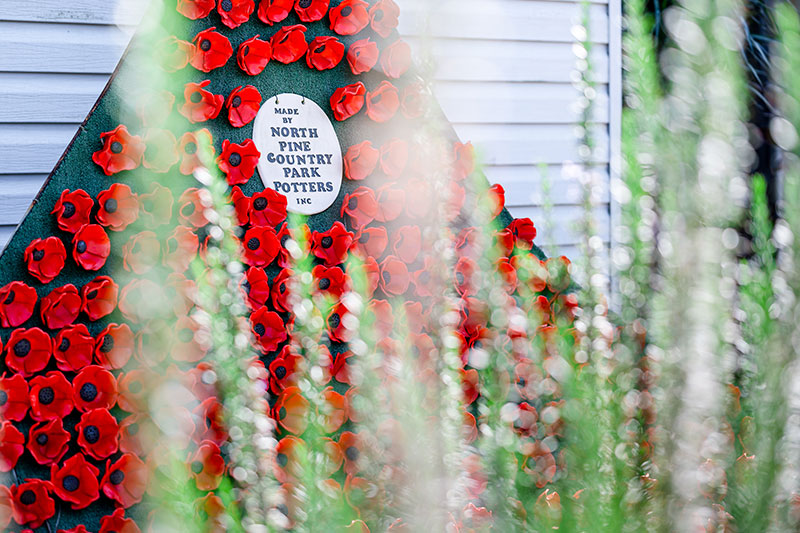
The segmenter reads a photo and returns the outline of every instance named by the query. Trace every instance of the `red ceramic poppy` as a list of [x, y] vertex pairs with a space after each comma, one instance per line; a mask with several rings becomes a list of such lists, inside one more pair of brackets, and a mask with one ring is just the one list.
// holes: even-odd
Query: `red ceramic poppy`
[[350, 385], [352, 385], [351, 380], [350, 359], [355, 355], [348, 350], [336, 354], [332, 363], [330, 373], [338, 382]]
[[63, 424], [61, 418], [54, 418], [49, 420], [36, 423], [30, 429], [27, 447], [36, 462], [41, 465], [50, 465], [58, 463], [68, 450], [68, 445], [71, 439], [70, 434], [63, 428]]
[[277, 357], [269, 366], [269, 384], [271, 393], [278, 394], [287, 387], [295, 384], [297, 368], [298, 356], [290, 355], [290, 347], [286, 346], [281, 352], [281, 356]]
[[253, 309], [257, 309], [265, 305], [270, 298], [270, 282], [269, 277], [262, 268], [254, 267], [250, 267], [246, 272], [242, 280], [241, 287], [246, 296], [248, 305]]
[[247, 139], [241, 144], [235, 144], [226, 139], [222, 143], [222, 152], [217, 160], [218, 165], [221, 171], [225, 174], [230, 185], [241, 185], [248, 182], [254, 173], [261, 154], [257, 149], [252, 139]]
[[52, 371], [43, 376], [37, 376], [30, 381], [29, 401], [31, 406], [30, 415], [36, 422], [56, 418], [63, 418], [73, 411], [72, 387], [62, 373], [56, 371]]
[[28, 479], [25, 483], [11, 486], [12, 506], [14, 521], [18, 524], [27, 526], [33, 529], [37, 529], [47, 520], [55, 515], [55, 502], [49, 494], [54, 490], [51, 482], [38, 479]]
[[120, 325], [112, 323], [107, 326], [97, 337], [94, 353], [95, 360], [106, 368], [111, 370], [123, 368], [130, 358], [133, 352], [133, 334], [130, 328], [127, 324]]
[[117, 401], [117, 381], [109, 371], [97, 365], [91, 365], [82, 369], [73, 380], [72, 384], [73, 390], [73, 399], [75, 406], [79, 411], [84, 412], [94, 409], [101, 408], [111, 409]]
[[82, 227], [74, 236], [72, 242], [74, 246], [72, 254], [76, 263], [85, 270], [92, 271], [98, 270], [104, 266], [111, 250], [110, 241], [102, 226], [95, 224], [89, 224]]
[[145, 168], [156, 173], [167, 173], [179, 160], [179, 155], [177, 149], [177, 140], [174, 134], [169, 130], [157, 128], [149, 128], [144, 138], [146, 149], [144, 153], [142, 163]]
[[345, 430], [340, 436], [338, 443], [344, 455], [344, 471], [349, 477], [357, 474], [360, 469], [360, 463], [363, 462], [362, 456], [363, 450], [361, 439], [359, 435]]
[[399, 296], [406, 292], [410, 282], [408, 270], [406, 264], [395, 256], [389, 255], [380, 263], [381, 273], [381, 279], [380, 288], [388, 295], [394, 295]]
[[51, 480], [56, 494], [64, 501], [71, 504], [72, 509], [77, 510], [84, 509], [99, 498], [99, 488], [98, 477], [100, 472], [95, 466], [87, 462], [83, 454], [76, 454], [67, 459], [60, 469], [55, 464], [51, 465]]
[[307, 28], [302, 25], [295, 25], [291, 26], [284, 26], [273, 35], [270, 41], [272, 48], [272, 58], [281, 63], [288, 64], [298, 60], [305, 55], [308, 49], [308, 44], [306, 40], [305, 32]]
[[29, 393], [27, 381], [21, 374], [13, 374], [12, 376], [0, 378], [0, 418], [6, 420], [20, 421], [24, 419], [28, 411], [29, 405]]
[[225, 423], [222, 404], [218, 401], [216, 397], [212, 396], [207, 398], [199, 405], [194, 409], [193, 414], [197, 422], [195, 427], [194, 438], [196, 442], [211, 441], [221, 446], [228, 438], [228, 434], [225, 428]]
[[516, 289], [518, 281], [515, 268], [507, 257], [502, 257], [496, 260], [495, 264], [497, 272], [500, 276], [504, 283], [506, 290], [509, 294], [513, 294]]
[[403, 88], [401, 98], [401, 111], [404, 117], [408, 119], [413, 119], [421, 117], [427, 111], [429, 100], [429, 96], [423, 85], [419, 82], [415, 82], [407, 85]]
[[28, 329], [16, 329], [12, 331], [5, 348], [6, 354], [5, 362], [8, 368], [21, 374], [26, 378], [44, 369], [47, 365], [51, 356], [51, 340], [45, 332], [35, 327]]
[[567, 289], [571, 282], [571, 263], [566, 256], [550, 257], [545, 262], [545, 267], [548, 273], [548, 287], [550, 291], [555, 293], [563, 291]]
[[325, 402], [324, 406], [320, 409], [320, 422], [323, 430], [329, 434], [338, 431], [347, 420], [345, 405], [345, 397], [341, 394], [337, 392], [331, 387], [327, 387], [322, 393]]
[[244, 126], [254, 120], [260, 108], [262, 100], [261, 93], [254, 87], [249, 85], [242, 87], [238, 87], [231, 92], [225, 104], [228, 109], [228, 117], [230, 124], [234, 127], [239, 128]]
[[478, 270], [477, 264], [471, 259], [467, 257], [461, 257], [456, 264], [454, 271], [454, 284], [457, 292], [462, 296], [474, 294], [476, 288], [474, 282], [474, 278]]
[[9, 472], [15, 467], [20, 456], [24, 453], [25, 447], [25, 437], [10, 421], [6, 420], [0, 424], [0, 472]]
[[100, 523], [101, 527], [99, 533], [142, 533], [132, 518], [124, 518], [124, 509], [118, 507], [112, 514], [101, 518]]
[[119, 431], [119, 426], [113, 415], [106, 409], [98, 408], [83, 413], [75, 429], [78, 433], [77, 443], [85, 453], [98, 461], [105, 459], [118, 451]]
[[514, 250], [514, 236], [510, 229], [507, 228], [494, 233], [494, 245], [499, 254], [506, 256], [510, 256]]
[[51, 213], [52, 214], [57, 214], [56, 219], [58, 227], [62, 230], [71, 233], [75, 233], [83, 226], [89, 223], [92, 208], [94, 203], [91, 197], [84, 190], [80, 189], [73, 191], [67, 189], [62, 192]]
[[113, 500], [123, 508], [128, 508], [142, 500], [148, 482], [148, 468], [144, 462], [134, 454], [126, 453], [112, 464], [110, 460], [106, 463], [106, 470], [101, 482], [102, 491], [108, 498]]
[[330, 4], [330, 0], [297, 0], [294, 5], [294, 9], [299, 19], [303, 22], [313, 22], [322, 20], [327, 12]]
[[204, 213], [205, 207], [202, 197], [202, 192], [197, 188], [187, 188], [181, 195], [179, 199], [179, 218], [183, 224], [187, 224], [195, 228], [199, 228], [204, 226], [209, 222]]
[[379, 35], [383, 38], [387, 38], [398, 25], [399, 12], [399, 8], [393, 0], [380, 0], [371, 7], [369, 11], [371, 28]]
[[[186, 132], [181, 137], [178, 150], [181, 157], [180, 172], [185, 175], [190, 175], [199, 167], [205, 167], [209, 165], [203, 163], [207, 158], [208, 162], [213, 161], [216, 153], [212, 143], [213, 143], [212, 135], [208, 129], [204, 128], [193, 132]], [[213, 100], [212, 107], [221, 109], [221, 102], [217, 106], [217, 100]], [[198, 116], [206, 116], [204, 111]], [[223, 99], [220, 94], [219, 99]]]
[[447, 195], [446, 204], [444, 210], [444, 216], [448, 221], [452, 221], [460, 216], [466, 199], [466, 191], [464, 187], [455, 181], [451, 181], [449, 184], [449, 194]]
[[95, 344], [94, 340], [89, 334], [87, 327], [82, 324], [74, 324], [61, 330], [53, 341], [53, 353], [58, 368], [63, 371], [68, 371], [75, 372], [91, 363]]
[[254, 76], [261, 73], [272, 58], [272, 46], [269, 41], [260, 40], [258, 35], [245, 41], [239, 46], [237, 53], [237, 64], [242, 71], [249, 75]]
[[313, 255], [323, 261], [326, 266], [332, 266], [340, 264], [345, 260], [348, 252], [354, 240], [354, 233], [347, 231], [342, 222], [336, 221], [328, 231], [322, 233], [315, 231], [311, 237], [311, 251]]
[[337, 66], [344, 57], [345, 47], [336, 37], [330, 36], [317, 36], [308, 46], [308, 50], [306, 58], [307, 66], [310, 68], [322, 71], [331, 69]]
[[123, 266], [127, 271], [131, 271], [140, 275], [145, 274], [151, 270], [153, 266], [157, 264], [160, 258], [160, 242], [154, 232], [148, 230], [135, 234], [127, 241], [123, 247]]
[[328, 338], [334, 342], [348, 342], [350, 335], [350, 330], [346, 327], [344, 319], [350, 312], [343, 302], [341, 302], [332, 308], [326, 319]]
[[504, 208], [505, 200], [505, 191], [501, 184], [496, 184], [488, 188], [486, 202], [486, 207], [491, 218], [495, 218], [501, 213]]
[[399, 78], [408, 71], [411, 65], [411, 48], [404, 40], [399, 40], [382, 50], [380, 61], [381, 67], [385, 75], [390, 78]]
[[149, 416], [137, 413], [126, 417], [120, 421], [120, 452], [125, 453], [132, 453], [140, 456], [146, 454], [152, 447], [162, 433], [153, 424]]
[[339, 5], [331, 9], [329, 13], [330, 25], [331, 30], [340, 35], [353, 35], [364, 29], [369, 23], [368, 3], [362, 0], [343, 0]]
[[292, 312], [290, 301], [291, 292], [290, 289], [293, 272], [289, 269], [282, 269], [278, 275], [272, 280], [272, 287], [270, 292], [272, 305], [275, 310], [279, 312]]
[[[175, 95], [171, 92], [165, 89], [157, 90], [149, 90], [145, 89], [145, 93], [137, 98], [136, 107], [136, 113], [145, 127], [152, 127], [163, 126], [170, 115], [173, 109], [175, 101]], [[176, 70], [185, 67], [188, 63], [189, 56], [193, 47], [190, 43], [173, 38], [169, 40], [173, 42], [172, 47], [177, 57], [182, 56], [181, 63], [171, 70]]]
[[139, 203], [142, 219], [147, 227], [154, 228], [166, 224], [171, 220], [174, 201], [171, 191], [167, 188], [154, 182], [151, 192], [144, 194], [138, 196]]
[[356, 234], [354, 248], [362, 258], [370, 257], [375, 258], [380, 258], [388, 245], [388, 235], [385, 226], [377, 226], [375, 227], [363, 228], [360, 232]]
[[298, 387], [292, 386], [284, 389], [279, 396], [273, 409], [273, 417], [284, 431], [297, 435], [301, 435], [305, 430], [308, 422], [306, 416], [308, 412], [309, 403], [303, 396]]
[[196, 45], [190, 61], [191, 65], [201, 71], [207, 73], [226, 64], [233, 53], [232, 46], [228, 38], [216, 31], [214, 26], [198, 33], [192, 41]]
[[361, 271], [362, 272], [354, 273], [350, 271], [350, 265], [348, 264], [347, 272], [351, 279], [355, 281], [365, 278], [366, 283], [366, 287], [360, 287], [359, 290], [369, 297], [372, 297], [379, 284], [380, 278], [380, 268], [375, 258], [371, 256], [367, 256], [360, 267]]
[[234, 186], [231, 191], [230, 195], [230, 199], [233, 204], [237, 222], [241, 226], [246, 226], [249, 222], [249, 214], [251, 206], [251, 198], [244, 194], [239, 186]]
[[248, 21], [255, 8], [254, 0], [220, 0], [217, 9], [223, 24], [229, 28], [235, 28]]
[[471, 143], [462, 144], [457, 141], [454, 145], [453, 178], [459, 182], [474, 172], [474, 150]]
[[406, 225], [401, 227], [394, 233], [392, 247], [395, 255], [407, 264], [413, 263], [417, 258], [421, 250], [421, 242], [422, 236], [419, 226]]
[[54, 279], [62, 270], [64, 266], [67, 254], [62, 241], [57, 237], [52, 236], [45, 239], [35, 239], [29, 244], [24, 253], [24, 259], [27, 265], [28, 272], [42, 283], [48, 283]]
[[192, 476], [195, 480], [196, 485], [199, 490], [206, 491], [215, 490], [220, 484], [225, 471], [225, 464], [218, 445], [211, 441], [203, 441], [195, 452], [189, 459], [189, 465]]
[[112, 278], [105, 276], [99, 276], [83, 286], [82, 291], [82, 309], [87, 315], [91, 321], [96, 321], [110, 314], [116, 308], [118, 300], [119, 288]]
[[370, 40], [369, 38], [365, 38], [352, 43], [348, 49], [346, 59], [351, 70], [354, 75], [358, 75], [370, 71], [376, 64], [379, 58], [379, 52], [378, 45]]
[[17, 281], [13, 281], [0, 289], [0, 325], [5, 328], [12, 327], [16, 327], [22, 324], [32, 316], [34, 307], [38, 298], [36, 290], [22, 282]]
[[348, 149], [344, 157], [344, 166], [345, 176], [349, 179], [358, 181], [366, 179], [373, 171], [376, 168], [380, 154], [379, 150], [373, 147], [371, 141], [362, 141], [364, 142], [352, 146]]
[[200, 342], [196, 334], [200, 326], [191, 316], [183, 316], [178, 319], [174, 326], [175, 337], [171, 350], [172, 356], [176, 361], [189, 362], [196, 362], [202, 359], [206, 355], [208, 348], [207, 344]]
[[388, 222], [396, 219], [403, 212], [406, 201], [406, 195], [403, 189], [396, 188], [393, 183], [388, 183], [376, 190], [376, 200], [378, 201], [379, 207], [375, 217], [378, 222]]
[[[223, 106], [225, 98], [221, 95], [214, 94], [204, 89], [210, 84], [210, 80], [205, 80], [200, 83], [186, 83], [184, 91], [184, 104], [180, 109], [180, 113], [192, 123], [204, 122], [208, 120], [215, 119], [219, 114]], [[182, 141], [181, 145], [183, 145], [183, 136]]]
[[[157, 47], [159, 55], [160, 63], [164, 70], [168, 72], [175, 72], [184, 68], [188, 65], [189, 61], [194, 50], [194, 46], [190, 42], [179, 39], [174, 36], [169, 36], [158, 42]], [[139, 114], [147, 119], [142, 121], [146, 125], [151, 124], [150, 119], [156, 118], [149, 109], [143, 114]], [[141, 108], [137, 108], [137, 112], [141, 111]]]
[[166, 247], [163, 259], [164, 264], [168, 266], [176, 272], [185, 272], [188, 268], [191, 262], [196, 256], [199, 246], [199, 241], [198, 237], [191, 229], [184, 226], [177, 226], [167, 238], [166, 243]]
[[245, 262], [251, 266], [263, 267], [272, 263], [279, 253], [280, 245], [276, 232], [271, 226], [253, 226], [245, 234], [243, 241]]
[[373, 221], [377, 213], [378, 206], [375, 197], [374, 192], [371, 188], [362, 186], [357, 188], [351, 193], [344, 196], [340, 213], [341, 216], [347, 215], [351, 226], [355, 229], [359, 230]]
[[295, 482], [302, 473], [300, 467], [299, 459], [305, 448], [305, 443], [300, 439], [291, 435], [287, 435], [280, 439], [275, 449], [275, 467], [274, 471], [276, 479], [281, 483]]
[[367, 306], [367, 315], [371, 321], [371, 325], [380, 338], [384, 338], [390, 336], [394, 323], [394, 318], [391, 305], [387, 300], [377, 299], [372, 299]]
[[295, 2], [295, 0], [261, 0], [259, 6], [258, 13], [258, 17], [261, 21], [270, 26], [274, 23], [281, 22], [288, 16], [292, 9]]
[[387, 176], [395, 178], [400, 176], [407, 166], [409, 150], [407, 142], [401, 139], [395, 138], [386, 142], [381, 146], [380, 153], [380, 168]]
[[81, 309], [82, 300], [75, 285], [69, 284], [64, 286], [53, 289], [50, 293], [41, 300], [40, 307], [41, 319], [45, 326], [50, 329], [60, 329], [71, 324], [76, 320]]
[[177, 7], [177, 11], [184, 16], [190, 19], [195, 20], [207, 17], [213, 10], [216, 4], [216, 0], [178, 0]]
[[516, 246], [521, 249], [530, 250], [537, 233], [536, 229], [530, 218], [519, 218], [513, 220], [508, 226], [508, 228], [514, 237], [515, 243]]
[[118, 390], [117, 403], [118, 407], [130, 413], [137, 413], [146, 409], [148, 392], [144, 384], [149, 379], [153, 377], [149, 371], [144, 369], [135, 369], [119, 375], [117, 381], [117, 392]]
[[315, 281], [315, 285], [314, 290], [331, 296], [334, 300], [338, 300], [347, 288], [349, 283], [349, 278], [340, 267], [327, 267], [323, 265], [317, 265], [311, 270]]
[[279, 345], [287, 339], [287, 328], [280, 316], [275, 312], [270, 310], [266, 307], [262, 307], [253, 313], [250, 318], [253, 333], [263, 352], [266, 353], [272, 352], [278, 349]]
[[101, 134], [100, 138], [103, 143], [103, 148], [93, 154], [92, 160], [103, 169], [104, 173], [108, 176], [127, 170], [133, 170], [140, 165], [145, 149], [145, 145], [140, 136], [132, 136], [124, 125], [119, 125], [114, 130]]
[[364, 97], [366, 93], [366, 87], [361, 81], [347, 86], [336, 89], [330, 99], [330, 104], [336, 120], [341, 121], [348, 119], [358, 113], [364, 105]]
[[270, 188], [267, 188], [261, 192], [254, 194], [251, 200], [251, 205], [249, 211], [249, 223], [255, 226], [276, 226], [285, 222], [287, 214], [287, 200], [285, 196]]
[[381, 123], [386, 122], [396, 115], [400, 104], [399, 97], [399, 93], [396, 87], [388, 81], [384, 80], [374, 91], [367, 93], [366, 98], [366, 108], [368, 117], [376, 122]]

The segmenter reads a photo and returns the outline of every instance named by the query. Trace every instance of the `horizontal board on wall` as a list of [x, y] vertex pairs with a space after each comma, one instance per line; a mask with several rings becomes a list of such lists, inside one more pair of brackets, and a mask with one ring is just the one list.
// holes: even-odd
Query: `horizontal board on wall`
[[108, 74], [63, 74], [41, 73], [0, 73], [0, 123], [81, 123], [92, 107], [108, 81]]
[[[583, 197], [583, 188], [576, 180], [566, 175], [563, 165], [549, 165], [545, 167], [543, 176], [542, 169], [535, 166], [518, 165], [520, 166], [485, 166], [483, 170], [491, 184], [500, 184], [504, 187], [507, 207], [513, 208], [550, 203], [554, 205], [580, 205]], [[603, 165], [600, 169], [604, 178], [601, 182], [598, 197], [599, 201], [607, 204], [610, 200], [610, 196], [607, 166]]]
[[89, 0], [3, 0], [3, 5], [0, 11], [0, 20], [17, 21], [48, 22], [66, 22], [88, 24], [118, 24], [133, 25], [137, 24], [149, 3], [145, 0], [109, 0], [105, 1]]
[[37, 174], [42, 173], [49, 174], [77, 131], [77, 124], [6, 124], [0, 127], [0, 174]]

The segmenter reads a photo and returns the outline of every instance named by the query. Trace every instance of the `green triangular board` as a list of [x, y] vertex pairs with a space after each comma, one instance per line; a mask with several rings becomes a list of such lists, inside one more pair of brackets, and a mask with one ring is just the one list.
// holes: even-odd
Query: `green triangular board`
[[[63, 377], [72, 384], [87, 363], [58, 367], [54, 353], [61, 348], [54, 344], [62, 329], [84, 323], [94, 342], [92, 365], [108, 366], [122, 389], [128, 367], [114, 368], [102, 354], [108, 325], [129, 323], [113, 298], [112, 311], [92, 320], [85, 308], [93, 306], [83, 288], [99, 276], [113, 276], [130, 268], [127, 246], [138, 233], [149, 229], [146, 215], [139, 215], [124, 231], [115, 231], [97, 217], [103, 208], [97, 198], [116, 183], [129, 185], [140, 197], [150, 191], [138, 189], [128, 170], [107, 175], [92, 155], [105, 150], [101, 137], [121, 125], [120, 115], [143, 90], [139, 71], [129, 69], [128, 61], [142, 41], [137, 36], [109, 83], [45, 183], [0, 257], [0, 311], [5, 381], [1, 382], [4, 441], [8, 474], [3, 485], [14, 488], [12, 496], [2, 488], [0, 505], [13, 499], [14, 516], [7, 530], [53, 531], [85, 526], [88, 531], [107, 531], [121, 528], [123, 517], [133, 517], [144, 531], [148, 512], [135, 502], [114, 500], [105, 493], [114, 491], [106, 465], [117, 465], [124, 452], [117, 446], [112, 453], [92, 448], [76, 426], [96, 404], [91, 400], [79, 410], [70, 397], [64, 416], [54, 415], [43, 389]], [[387, 123], [375, 122], [364, 109], [344, 120], [337, 120], [330, 99], [339, 88], [362, 82], [368, 92], [389, 80], [402, 99], [406, 88], [419, 82], [412, 69], [397, 77], [388, 77], [381, 65], [382, 61], [395, 68], [384, 52], [400, 39], [392, 21], [393, 2], [350, 0], [301, 0], [295, 1], [254, 0], [176, 0], [165, 0], [164, 15], [154, 8], [144, 24], [151, 25], [162, 15], [162, 30], [189, 44], [198, 33], [214, 28], [232, 45], [232, 55], [224, 64], [205, 73], [180, 61], [180, 48], [162, 48], [177, 55], [179, 70], [171, 75], [182, 83], [210, 81], [206, 89], [227, 99], [237, 87], [255, 86], [263, 103], [284, 92], [301, 95], [320, 106], [332, 124], [343, 153], [368, 139], [377, 150], [402, 133], [410, 139], [409, 169], [414, 159], [414, 132], [425, 126], [432, 116], [443, 122], [443, 116], [432, 99], [423, 116], [414, 116], [412, 99], [404, 103]], [[259, 75], [248, 75], [236, 61], [241, 44], [259, 35], [265, 42], [284, 29], [299, 24], [305, 25], [304, 41], [331, 35], [344, 45], [345, 54], [358, 41], [370, 39], [380, 53], [374, 68], [362, 74], [354, 74], [346, 58], [327, 71], [308, 67], [305, 53], [286, 65], [273, 58]], [[98, 224], [111, 241], [111, 254], [99, 270], [87, 270], [75, 260], [73, 232], [60, 229], [57, 205], [65, 191], [83, 190], [92, 200], [89, 224]], [[63, 483], [64, 462], [80, 454], [97, 469], [98, 487], [89, 487], [86, 505], [72, 504], [61, 496], [65, 490], [47, 488], [48, 497], [20, 485], [30, 479], [51, 480], [51, 472]], [[357, 234], [353, 217], [341, 214], [343, 202], [356, 188], [367, 187], [374, 192], [397, 181], [377, 167], [365, 181], [343, 178], [340, 194], [329, 208], [308, 218], [309, 230], [325, 233], [338, 221]], [[168, 116], [188, 131], [206, 127], [211, 133], [216, 154], [221, 154], [223, 141], [239, 144], [253, 137], [253, 122], [233, 128], [224, 105], [216, 118], [190, 125], [179, 113], [185, 96], [177, 89]], [[64, 453], [56, 449], [53, 467], [45, 456], [33, 457], [31, 428], [40, 428], [53, 418], [62, 419], [68, 442]], [[177, 162], [165, 173], [148, 172], [155, 182], [171, 191], [174, 203], [169, 221], [179, 226], [180, 194], [199, 184], [190, 176], [181, 173]], [[421, 201], [407, 192], [397, 216], [386, 222], [371, 220], [367, 226], [389, 228], [389, 243], [375, 260], [380, 263], [393, 254], [393, 231], [418, 224], [427, 214], [410, 216], [408, 206]], [[71, 284], [82, 294], [77, 304], [66, 297], [60, 301], [68, 318], [56, 327], [46, 327], [42, 303], [54, 290]], [[502, 208], [493, 222], [500, 228], [513, 228], [508, 237], [522, 249], [531, 249], [532, 228], [523, 221], [516, 227], [510, 214]], [[60, 255], [57, 245], [43, 243], [30, 248], [35, 241], [54, 237], [63, 244], [66, 263], [53, 279], [44, 283], [29, 271], [47, 269], [38, 263]], [[425, 305], [425, 296], [415, 292], [415, 274], [425, 269], [420, 255], [412, 254], [405, 264], [412, 280], [399, 296]], [[109, 411], [124, 426], [140, 414], [116, 402]], [[240, 189], [248, 197], [265, 190], [258, 169]], [[224, 24], [220, 13], [226, 9], [243, 10], [245, 21], [232, 29]], [[145, 137], [149, 126], [128, 113], [124, 125], [131, 134]], [[297, 12], [304, 6], [321, 7], [323, 15], [318, 21], [302, 22]], [[10, 381], [21, 365], [32, 370], [21, 372], [30, 393], [19, 393], [20, 380]], [[350, 35], [340, 35], [331, 27], [347, 28], [350, 23], [365, 27]], [[178, 6], [186, 12], [196, 8], [201, 16], [196, 20], [174, 15]], [[263, 267], [272, 280], [282, 269], [275, 260]], [[263, 361], [268, 366], [279, 354], [280, 348], [264, 352]], [[13, 442], [17, 430], [27, 445], [20, 455]], [[36, 334], [29, 340], [33, 328], [40, 328], [51, 344], [46, 346]], [[30, 317], [25, 317], [25, 298], [35, 300]], [[476, 202], [467, 183], [466, 211]], [[456, 230], [468, 219], [458, 215], [451, 220]], [[454, 145], [458, 138], [445, 122], [446, 134]], [[335, 389], [344, 393], [348, 386], [331, 378]], [[367, 22], [343, 20], [363, 12]], [[17, 281], [35, 290], [36, 298], [31, 298]], [[199, 54], [200, 40], [191, 46], [190, 54]], [[260, 19], [259, 14], [277, 19], [268, 25]], [[139, 335], [142, 324], [131, 323], [132, 332]], [[381, 10], [388, 19], [382, 24], [375, 14]], [[153, 157], [155, 146], [149, 146], [144, 158]], [[373, 297], [387, 298], [380, 286]], [[532, 253], [544, 260], [542, 252], [534, 245]], [[203, 240], [203, 228], [190, 228]], [[32, 351], [25, 353], [23, 339], [30, 343]], [[335, 357], [344, 350], [339, 346], [331, 349]], [[148, 173], [137, 160], [137, 171]], [[549, 298], [557, 292], [541, 289]], [[49, 320], [62, 320], [50, 311]], [[32, 494], [40, 499], [28, 506]], [[166, 371], [155, 364], [155, 374]], [[134, 394], [126, 382], [125, 394]], [[82, 307], [74, 317], [74, 304]], [[47, 362], [42, 367], [34, 358]]]

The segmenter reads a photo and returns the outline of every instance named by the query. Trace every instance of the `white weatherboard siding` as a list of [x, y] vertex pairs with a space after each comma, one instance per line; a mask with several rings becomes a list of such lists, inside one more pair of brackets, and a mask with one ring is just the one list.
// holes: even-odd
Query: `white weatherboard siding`
[[[402, 9], [400, 30], [418, 50], [429, 50], [436, 64], [436, 96], [462, 140], [471, 140], [481, 155], [490, 181], [504, 185], [507, 204], [515, 216], [531, 218], [540, 230], [540, 243], [555, 242], [560, 253], [576, 258], [578, 238], [571, 228], [581, 213], [579, 184], [561, 176], [563, 164], [578, 158], [574, 133], [577, 117], [573, 109], [576, 93], [571, 83], [575, 61], [571, 28], [580, 17], [580, 1], [530, 0], [397, 0]], [[120, 6], [118, 1], [70, 0], [65, 8], [63, 0], [2, 0], [0, 7], [0, 244], [1, 248], [97, 98], [129, 40], [142, 0]], [[619, 59], [619, 0], [596, 0], [591, 3], [593, 59], [598, 92], [595, 132], [600, 148], [597, 163], [607, 176], [612, 154], [618, 145]], [[607, 178], [603, 187], [603, 203], [594, 210], [603, 241], [610, 242], [611, 210]], [[541, 165], [545, 165], [550, 191], [553, 234], [545, 235]], [[427, 26], [433, 38], [425, 38]]]

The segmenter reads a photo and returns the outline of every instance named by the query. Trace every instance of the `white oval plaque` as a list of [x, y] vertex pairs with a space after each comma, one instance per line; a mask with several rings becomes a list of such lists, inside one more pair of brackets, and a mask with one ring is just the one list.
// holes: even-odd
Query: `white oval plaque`
[[307, 215], [320, 213], [332, 205], [340, 191], [343, 171], [341, 148], [332, 124], [321, 108], [312, 100], [296, 94], [284, 93], [270, 99], [263, 104], [254, 122], [253, 140], [261, 155], [257, 166], [264, 186], [275, 190], [287, 196], [289, 211]]

